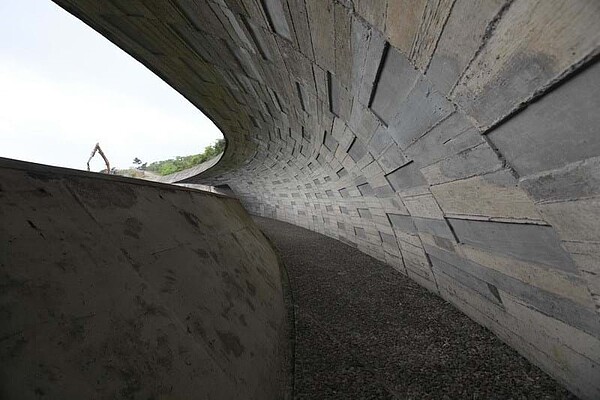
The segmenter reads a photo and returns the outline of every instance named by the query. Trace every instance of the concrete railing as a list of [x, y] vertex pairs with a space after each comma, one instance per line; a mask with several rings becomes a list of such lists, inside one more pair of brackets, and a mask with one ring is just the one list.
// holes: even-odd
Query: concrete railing
[[0, 336], [3, 340], [0, 355], [0, 397], [10, 399], [54, 398], [59, 399], [124, 398], [281, 399], [289, 395], [289, 329], [277, 255], [236, 199], [176, 186], [0, 159]]

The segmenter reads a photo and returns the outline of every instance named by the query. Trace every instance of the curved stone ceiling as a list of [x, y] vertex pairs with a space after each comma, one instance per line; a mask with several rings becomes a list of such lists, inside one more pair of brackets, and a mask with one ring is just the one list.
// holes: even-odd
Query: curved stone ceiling
[[600, 398], [600, 116], [600, 3], [596, 0], [248, 0], [54, 0], [157, 73], [215, 121], [229, 141], [226, 153], [215, 167], [184, 182], [228, 184], [252, 213], [288, 221], [342, 240], [385, 262], [448, 300], [585, 398]]

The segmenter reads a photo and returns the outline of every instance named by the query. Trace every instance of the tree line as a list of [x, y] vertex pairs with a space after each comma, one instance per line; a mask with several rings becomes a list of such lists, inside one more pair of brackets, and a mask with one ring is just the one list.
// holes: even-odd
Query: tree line
[[171, 159], [153, 162], [149, 164], [143, 163], [136, 157], [133, 161], [134, 164], [138, 165], [137, 169], [154, 172], [160, 175], [167, 175], [187, 169], [209, 160], [215, 157], [225, 150], [225, 139], [218, 139], [214, 144], [206, 147], [202, 153], [186, 156], [178, 156], [173, 159]]

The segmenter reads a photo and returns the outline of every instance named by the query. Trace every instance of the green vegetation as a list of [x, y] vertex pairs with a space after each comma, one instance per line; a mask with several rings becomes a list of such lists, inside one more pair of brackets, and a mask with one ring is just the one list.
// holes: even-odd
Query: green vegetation
[[[202, 153], [188, 156], [178, 156], [174, 159], [159, 161], [151, 163], [147, 166], [144, 164], [138, 168], [153, 172], [163, 176], [184, 170], [200, 164], [213, 158], [220, 154], [225, 148], [225, 139], [219, 139], [212, 145], [207, 146]], [[136, 157], [135, 164], [142, 163]]]

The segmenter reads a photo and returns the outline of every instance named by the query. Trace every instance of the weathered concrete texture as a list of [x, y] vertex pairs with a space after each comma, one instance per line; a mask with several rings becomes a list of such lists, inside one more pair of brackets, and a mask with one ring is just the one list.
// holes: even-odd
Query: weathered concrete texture
[[55, 0], [157, 73], [213, 119], [227, 137], [228, 147], [218, 164], [198, 176], [185, 178], [186, 183], [228, 184], [250, 212], [298, 224], [340, 240], [388, 264], [449, 301], [504, 339], [584, 398], [600, 399], [600, 372], [597, 323], [600, 315], [600, 211], [598, 111], [599, 105], [600, 2], [594, 0], [246, 0]]
[[5, 399], [177, 398], [230, 399], [285, 399], [289, 368], [288, 325], [277, 256], [237, 200], [206, 193], [128, 179], [79, 172], [0, 159], [0, 329], [0, 398]]
[[600, 115], [596, 101], [600, 96], [600, 64], [596, 64], [584, 71], [507, 122], [491, 132], [488, 136], [519, 174], [525, 176], [549, 170], [557, 169], [571, 163], [600, 155], [600, 141], [597, 136], [600, 129]]

